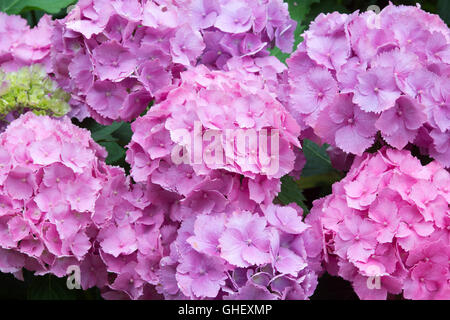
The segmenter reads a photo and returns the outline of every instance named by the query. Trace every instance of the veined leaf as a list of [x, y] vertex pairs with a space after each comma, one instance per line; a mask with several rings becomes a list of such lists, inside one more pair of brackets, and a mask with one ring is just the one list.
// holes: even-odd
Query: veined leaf
[[116, 165], [117, 163], [118, 162], [124, 158], [126, 154], [125, 149], [115, 142], [111, 142], [107, 141], [109, 142], [100, 142], [99, 144], [106, 148], [108, 155], [106, 162], [109, 165]]
[[121, 122], [114, 122], [113, 124], [106, 126], [97, 126], [92, 129], [92, 138], [97, 142], [108, 139], [108, 137], [121, 127], [124, 124]]
[[302, 146], [304, 154], [307, 160], [307, 162], [302, 172], [302, 177], [314, 176], [315, 175], [325, 174], [329, 172], [334, 170], [331, 163], [329, 156], [326, 151], [328, 145], [319, 146], [315, 143], [307, 139], [306, 138], [303, 142]]
[[287, 205], [291, 203], [295, 203], [299, 205], [303, 209], [305, 214], [309, 212], [309, 210], [305, 204], [306, 199], [303, 194], [299, 186], [294, 180], [291, 176], [286, 176], [281, 179], [282, 183], [281, 187], [281, 191], [278, 195], [278, 199], [283, 205]]

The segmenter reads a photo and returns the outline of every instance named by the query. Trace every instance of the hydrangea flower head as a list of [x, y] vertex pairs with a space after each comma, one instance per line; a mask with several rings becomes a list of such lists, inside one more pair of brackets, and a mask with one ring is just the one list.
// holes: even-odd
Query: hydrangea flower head
[[[287, 108], [304, 128], [310, 128], [326, 143], [347, 153], [359, 156], [377, 141], [401, 150], [412, 145], [418, 146], [424, 154], [429, 154], [446, 167], [450, 166], [447, 145], [449, 139], [448, 79], [449, 73], [450, 32], [446, 24], [437, 16], [426, 13], [417, 6], [397, 6], [390, 4], [378, 14], [371, 11], [362, 13], [344, 14], [335, 13], [319, 15], [303, 35], [305, 41], [300, 44], [296, 52], [287, 60], [289, 68], [288, 75], [290, 87]], [[379, 134], [384, 141], [376, 140]]]
[[333, 194], [323, 199], [317, 200], [311, 213], [311, 218], [320, 220], [323, 232], [325, 259], [328, 271], [351, 282], [360, 299], [385, 299], [389, 296], [402, 294], [405, 299], [450, 299], [449, 285], [450, 277], [448, 266], [450, 255], [448, 220], [450, 216], [449, 205], [450, 196], [449, 189], [450, 176], [447, 170], [436, 162], [424, 166], [408, 152], [384, 148], [375, 154], [369, 154], [355, 161], [347, 177], [333, 186]]
[[[177, 237], [170, 247], [170, 255], [162, 259], [160, 272], [161, 284], [157, 289], [167, 298], [200, 299], [204, 298], [225, 299], [252, 299], [257, 297], [264, 300], [285, 299], [308, 299], [314, 291], [317, 284], [317, 278], [321, 271], [322, 247], [318, 220], [310, 220], [303, 222], [298, 207], [282, 207], [272, 205], [253, 211], [232, 211], [200, 215], [184, 220], [179, 229]], [[288, 215], [295, 227], [284, 232], [286, 227], [273, 219], [274, 212], [281, 220]]]
[[93, 142], [88, 131], [74, 126], [68, 118], [58, 120], [28, 112], [12, 122], [0, 136], [0, 178], [1, 216], [0, 220], [2, 257], [6, 253], [11, 256], [11, 265], [2, 265], [1, 270], [5, 272], [20, 273], [23, 267], [40, 274], [52, 273], [60, 277], [66, 275], [66, 268], [71, 265], [81, 265], [93, 249], [96, 228], [92, 217], [100, 191], [108, 180], [111, 169], [103, 163], [107, 152]]
[[[287, 6], [282, 0], [259, 1], [221, 0], [158, 1], [152, 0], [125, 2], [121, 0], [108, 1], [98, 0], [89, 0], [76, 5], [66, 18], [55, 23], [52, 39], [52, 69], [60, 86], [72, 94], [71, 104], [79, 111], [74, 114], [80, 119], [90, 116], [107, 125], [115, 120], [131, 121], [145, 110], [152, 99], [160, 99], [164, 94], [164, 88], [170, 85], [179, 78], [179, 73], [190, 66], [196, 66], [198, 62], [205, 64], [214, 69], [223, 69], [231, 57], [268, 57], [270, 53], [267, 49], [275, 44], [285, 52], [292, 52], [293, 34], [297, 24], [290, 18]], [[116, 90], [104, 89], [106, 85]]]
[[19, 115], [31, 111], [39, 115], [48, 115], [56, 117], [63, 117], [70, 109], [68, 102], [71, 96], [58, 88], [55, 82], [50, 79], [42, 68], [38, 65], [34, 65], [30, 67], [24, 67], [16, 72], [0, 72], [0, 81], [2, 89], [0, 91], [0, 114], [2, 127], [5, 127], [7, 123], [12, 121]]
[[[134, 134], [129, 147], [128, 158], [132, 167], [132, 175], [135, 181], [146, 182], [149, 178], [169, 190], [177, 189], [181, 191], [186, 188], [179, 183], [183, 181], [183, 175], [190, 178], [186, 183], [193, 179], [200, 184], [202, 179], [196, 177], [205, 177], [216, 172], [225, 171], [242, 175], [254, 180], [259, 177], [273, 178], [278, 179], [294, 169], [294, 147], [299, 147], [298, 139], [299, 127], [270, 91], [265, 89], [265, 84], [260, 77], [233, 71], [228, 72], [212, 71], [203, 66], [188, 70], [182, 74], [180, 84], [169, 92], [165, 101], [152, 107], [146, 115], [138, 119], [132, 126]], [[159, 182], [159, 172], [167, 172], [168, 169], [180, 179], [171, 179], [167, 174], [164, 181]]]

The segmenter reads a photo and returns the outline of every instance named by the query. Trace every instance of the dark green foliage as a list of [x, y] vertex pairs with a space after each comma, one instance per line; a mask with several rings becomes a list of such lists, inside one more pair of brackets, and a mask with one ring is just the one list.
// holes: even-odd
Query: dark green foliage
[[38, 276], [33, 275], [33, 273], [25, 270], [23, 275], [24, 277], [24, 281], [18, 281], [13, 275], [0, 273], [0, 284], [1, 288], [0, 293], [0, 300], [26, 300], [96, 300], [101, 299], [99, 290], [96, 287], [88, 290], [76, 290], [78, 289], [69, 290], [66, 285], [67, 277], [62, 278], [58, 278], [52, 275]]
[[303, 194], [299, 186], [293, 178], [289, 176], [286, 176], [281, 179], [282, 182], [281, 191], [277, 197], [279, 202], [284, 205], [287, 205], [291, 203], [295, 203], [299, 205], [303, 210], [305, 214], [309, 213], [309, 210], [305, 203], [306, 199]]

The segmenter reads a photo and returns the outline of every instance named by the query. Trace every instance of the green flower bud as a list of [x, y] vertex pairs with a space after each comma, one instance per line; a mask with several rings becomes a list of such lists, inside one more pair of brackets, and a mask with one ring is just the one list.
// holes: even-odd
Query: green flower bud
[[32, 111], [36, 114], [41, 115], [47, 115], [57, 117], [61, 117], [68, 113], [70, 109], [68, 102], [70, 98], [69, 94], [59, 88], [55, 82], [51, 80], [41, 66], [34, 65], [29, 67], [25, 67], [16, 72], [9, 72], [7, 73], [0, 71], [0, 120], [4, 120], [6, 116], [12, 112], [16, 112], [20, 114], [28, 111]]

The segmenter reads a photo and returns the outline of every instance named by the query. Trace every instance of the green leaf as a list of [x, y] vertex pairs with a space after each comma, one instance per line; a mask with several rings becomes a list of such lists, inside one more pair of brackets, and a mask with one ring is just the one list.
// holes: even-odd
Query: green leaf
[[102, 146], [106, 148], [108, 155], [106, 163], [110, 165], [121, 166], [127, 172], [130, 170], [129, 165], [125, 161], [126, 152], [125, 148], [131, 139], [132, 134], [131, 125], [126, 122], [115, 122], [107, 126], [101, 125], [91, 118], [87, 118], [80, 122], [76, 119], [72, 119], [73, 123], [78, 126], [89, 130], [93, 139]]
[[[348, 8], [341, 3], [343, 1], [329, 0], [320, 0], [315, 4], [311, 6], [310, 15], [311, 19], [315, 19], [320, 13], [325, 13], [323, 14], [334, 12], [336, 11], [342, 13], [349, 13], [350, 11]], [[364, 3], [360, 9], [360, 10], [365, 11], [366, 11], [368, 6], [369, 6], [368, 1], [364, 1]]]
[[33, 11], [27, 11], [22, 13], [21, 16], [27, 20], [29, 26], [31, 27], [35, 27], [38, 23], [39, 21], [45, 13], [44, 11], [40, 10], [34, 11], [36, 10], [31, 10]]
[[303, 177], [297, 182], [297, 183], [301, 190], [311, 189], [322, 186], [330, 186], [336, 182], [341, 180], [344, 176], [339, 172], [335, 171], [331, 171], [324, 174], [320, 174], [311, 176]]
[[319, 0], [286, 0], [284, 1], [288, 3], [288, 8], [292, 19], [296, 21], [300, 24], [303, 23], [310, 11], [311, 10], [311, 6], [315, 3], [319, 3], [321, 1]]
[[294, 50], [298, 44], [303, 40], [301, 35], [306, 28], [309, 23], [309, 19], [307, 18], [311, 10], [312, 4], [321, 2], [319, 0], [287, 0], [288, 5], [290, 14], [292, 19], [298, 22], [297, 28], [294, 34], [295, 36], [295, 43]]
[[5, 10], [8, 6], [11, 1], [12, 0], [0, 0], [0, 11], [5, 12]]
[[281, 61], [284, 63], [285, 63], [286, 59], [289, 58], [290, 54], [285, 53], [281, 51], [278, 47], [273, 47], [275, 48], [270, 49], [271, 55], [276, 57]]
[[307, 162], [302, 172], [302, 177], [306, 177], [324, 174], [334, 171], [329, 156], [326, 151], [328, 145], [319, 146], [315, 143], [310, 140], [305, 139], [302, 146], [304, 155], [305, 155]]
[[128, 145], [131, 140], [133, 132], [132, 132], [130, 123], [124, 122], [120, 127], [120, 128], [113, 133], [113, 135], [118, 141], [121, 146], [124, 146]]
[[103, 141], [103, 142], [98, 143], [107, 149], [108, 155], [106, 162], [109, 165], [118, 165], [118, 162], [125, 158], [126, 153], [124, 148], [119, 145], [118, 143], [114, 142], [107, 142]]
[[92, 129], [91, 127], [92, 137], [96, 142], [107, 140], [111, 137], [112, 132], [113, 133], [121, 127], [123, 123], [119, 122], [115, 122], [112, 124], [107, 126], [95, 125]]
[[303, 142], [303, 152], [307, 161], [302, 173], [301, 178], [298, 182], [298, 186], [303, 190], [316, 188], [319, 187], [329, 187], [334, 183], [342, 179], [343, 178], [343, 174], [333, 168], [330, 158], [327, 152], [328, 145], [325, 144], [320, 146], [310, 140], [306, 139]]
[[294, 180], [291, 176], [286, 176], [281, 179], [282, 184], [281, 187], [281, 191], [278, 195], [278, 199], [283, 205], [287, 205], [291, 203], [295, 203], [299, 205], [305, 211], [303, 212], [308, 214], [309, 210], [305, 204], [306, 199], [303, 194], [299, 186]]
[[63, 9], [77, 2], [76, 0], [8, 0], [2, 0], [0, 5], [3, 11], [9, 14], [19, 14], [31, 10], [41, 10], [51, 14], [57, 14]]

